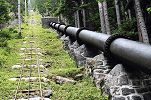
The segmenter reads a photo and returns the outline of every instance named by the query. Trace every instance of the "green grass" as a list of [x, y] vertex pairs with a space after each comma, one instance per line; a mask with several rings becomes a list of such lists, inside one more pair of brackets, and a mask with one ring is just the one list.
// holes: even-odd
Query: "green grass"
[[[53, 96], [50, 98], [53, 100], [107, 100], [106, 98], [101, 96], [101, 91], [95, 87], [90, 78], [86, 76], [84, 76], [82, 80], [77, 81], [77, 83], [73, 85], [74, 84], [64, 84], [60, 85], [55, 83], [51, 78], [58, 75], [63, 77], [72, 78], [76, 75], [80, 73], [84, 73], [83, 68], [77, 68], [75, 62], [69, 55], [62, 47], [62, 43], [59, 39], [55, 38], [57, 37], [57, 33], [53, 32], [48, 29], [43, 29], [40, 24], [40, 16], [38, 15], [32, 14], [34, 19], [36, 19], [37, 24], [31, 27], [30, 29], [29, 25], [25, 24], [22, 25], [23, 28], [22, 33], [23, 39], [17, 39], [17, 36], [14, 30], [10, 30], [6, 31], [9, 33], [10, 31], [12, 32], [6, 42], [6, 47], [0, 48], [0, 55], [1, 53], [0, 60], [0, 88], [0, 100], [3, 98], [2, 100], [8, 100], [9, 96], [12, 97], [13, 93], [13, 92], [9, 90], [15, 90], [16, 86], [16, 84], [17, 83], [8, 81], [9, 78], [19, 76], [19, 70], [15, 70], [15, 71], [11, 69], [11, 66], [19, 62], [18, 57], [19, 59], [19, 48], [23, 47], [22, 46], [21, 43], [27, 39], [23, 38], [33, 33], [37, 37], [35, 45], [36, 46], [42, 49], [42, 53], [44, 54], [43, 59], [43, 63], [48, 63], [51, 65], [46, 69], [48, 69], [47, 78], [49, 78], [51, 81], [42, 85], [43, 88], [46, 88], [51, 87], [53, 91]], [[29, 86], [27, 84], [23, 83], [21, 85], [23, 90]], [[32, 87], [33, 88], [37, 86], [35, 83]], [[27, 18], [30, 19], [31, 17]]]
[[21, 43], [19, 43], [21, 39], [19, 39], [17, 38], [18, 34], [17, 36], [17, 31], [15, 29], [7, 28], [0, 31], [0, 56], [1, 54], [0, 59], [0, 100], [8, 100], [9, 96], [12, 95], [12, 91], [10, 90], [14, 90], [16, 87], [16, 83], [14, 82], [9, 81], [8, 79], [19, 74], [19, 72], [15, 72], [11, 70], [11, 66], [17, 63], [18, 61], [18, 57], [19, 57], [18, 53], [18, 49], [20, 45], [19, 44]]
[[99, 90], [96, 89], [88, 77], [85, 77], [84, 79], [80, 81], [76, 84], [75, 85], [69, 84], [58, 85], [54, 83], [50, 84], [53, 86], [54, 94], [53, 98], [51, 99], [56, 100], [105, 100], [105, 98], [102, 98], [100, 94]]
[[[47, 77], [57, 76], [57, 75], [66, 77], [71, 78], [78, 74], [79, 73], [84, 73], [83, 70], [83, 68], [77, 68], [75, 62], [63, 48], [62, 41], [61, 41], [55, 37], [57, 37], [57, 33], [51, 31], [47, 29], [43, 29], [37, 26], [37, 27], [39, 30], [37, 36], [40, 47], [44, 49], [44, 53], [46, 54], [44, 58], [44, 62], [48, 62], [52, 65], [48, 68], [49, 72], [49, 76]], [[59, 85], [52, 81], [50, 83], [51, 88], [52, 86], [53, 92], [52, 100], [107, 100], [106, 98], [101, 96], [101, 91], [96, 88], [89, 77], [85, 76], [84, 77], [81, 81], [78, 81], [75, 85], [71, 84], [67, 84]]]

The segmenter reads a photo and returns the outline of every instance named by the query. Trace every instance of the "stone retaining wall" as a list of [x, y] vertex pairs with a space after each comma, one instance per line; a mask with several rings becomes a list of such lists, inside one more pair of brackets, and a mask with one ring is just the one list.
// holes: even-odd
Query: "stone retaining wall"
[[70, 38], [64, 35], [62, 36], [57, 36], [63, 41], [63, 45], [64, 49], [68, 51], [72, 58], [74, 58], [76, 62], [78, 67], [84, 66], [86, 70], [86, 74], [90, 76], [92, 79], [97, 88], [99, 88], [102, 92], [102, 94], [109, 97], [109, 100], [151, 100], [151, 76], [146, 74], [141, 71], [140, 70], [131, 68], [131, 66], [127, 66], [120, 64], [116, 63], [115, 65], [112, 61], [109, 61], [105, 56], [104, 58], [103, 52], [99, 51], [93, 47], [85, 45], [84, 44], [80, 45], [77, 41], [73, 42], [71, 42]]

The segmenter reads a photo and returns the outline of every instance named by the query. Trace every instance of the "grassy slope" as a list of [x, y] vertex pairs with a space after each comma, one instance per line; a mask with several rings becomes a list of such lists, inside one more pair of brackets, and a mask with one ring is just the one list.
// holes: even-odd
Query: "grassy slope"
[[20, 44], [21, 39], [17, 39], [17, 34], [15, 30], [16, 29], [5, 29], [0, 32], [0, 56], [1, 54], [0, 59], [0, 100], [8, 100], [8, 99], [12, 92], [11, 90], [14, 90], [16, 87], [16, 83], [9, 81], [7, 80], [10, 78], [19, 74], [18, 72], [15, 72], [11, 70], [11, 66], [17, 63], [18, 61], [18, 59], [19, 55], [17, 54], [18, 50], [19, 46], [20, 47], [19, 43]]
[[[57, 39], [56, 38], [56, 33], [51, 32], [51, 33], [48, 31], [46, 31], [41, 34], [39, 34], [40, 36], [40, 40], [42, 45], [43, 43], [43, 47], [46, 52], [50, 52], [49, 55], [44, 56], [46, 57], [45, 61], [47, 62], [51, 62], [52, 65], [51, 66], [49, 69], [49, 74], [50, 78], [52, 76], [59, 75], [67, 77], [75, 76], [74, 75], [81, 72], [80, 68], [76, 68], [75, 63], [69, 56], [66, 51], [65, 52], [62, 48], [62, 42]], [[76, 85], [67, 84], [61, 85], [56, 84], [53, 82], [50, 83], [51, 87], [53, 88], [53, 92], [54, 94], [52, 98], [54, 100], [101, 100], [101, 97], [99, 89], [98, 91], [87, 76], [83, 79], [84, 80], [78, 81]]]
[[[49, 72], [48, 74], [48, 78], [50, 78], [53, 76], [59, 75], [63, 76], [68, 77], [70, 78], [78, 73], [83, 73], [81, 69], [80, 68], [76, 68], [75, 63], [69, 56], [67, 52], [62, 49], [62, 45], [61, 41], [56, 38], [56, 33], [51, 31], [47, 29], [43, 29], [40, 25], [41, 24], [37, 24], [37, 25], [33, 27], [35, 35], [37, 36], [37, 43], [46, 55], [43, 57], [44, 61], [44, 62], [48, 62], [52, 65], [49, 67], [48, 68]], [[84, 76], [83, 80], [79, 81], [74, 85], [70, 84], [66, 84], [60, 85], [52, 81], [47, 84], [52, 88], [53, 92], [52, 100], [105, 100], [100, 94], [100, 90], [96, 89], [96, 88], [88, 77]], [[8, 40], [8, 46], [11, 50], [9, 54], [6, 50], [2, 48], [0, 48], [0, 54], [3, 55], [1, 60], [4, 58], [6, 59], [6, 63], [5, 61], [3, 68], [1, 65], [0, 74], [0, 98], [5, 97], [6, 99], [9, 94], [10, 96], [10, 90], [14, 90], [16, 88], [16, 84], [7, 80], [10, 79], [8, 78], [19, 75], [18, 72], [12, 71], [10, 68], [10, 67], [18, 62], [17, 57], [18, 59], [17, 51], [18, 53], [18, 50], [21, 46], [22, 39], [13, 39], [15, 38]], [[23, 36], [24, 36], [28, 35], [25, 33], [29, 32], [29, 28], [28, 26], [24, 24], [23, 27], [24, 27], [23, 32]], [[37, 20], [41, 20], [39, 16], [35, 16], [33, 17]], [[4, 52], [6, 52], [6, 55], [5, 54]]]

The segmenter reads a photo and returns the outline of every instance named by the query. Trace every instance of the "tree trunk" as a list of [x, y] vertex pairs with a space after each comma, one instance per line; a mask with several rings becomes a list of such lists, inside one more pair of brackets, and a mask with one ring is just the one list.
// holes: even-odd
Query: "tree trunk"
[[82, 10], [79, 10], [79, 14], [80, 26], [79, 28], [85, 26], [83, 25], [84, 21], [83, 23], [83, 17]]
[[21, 5], [20, 2], [21, 4], [20, 0], [18, 0], [18, 33], [20, 38], [21, 36]]
[[80, 28], [80, 22], [79, 11], [77, 9], [76, 13], [77, 17], [77, 27]]
[[116, 10], [117, 22], [118, 26], [122, 25], [121, 24], [120, 9], [118, 4], [118, 0], [115, 0], [115, 6]]
[[65, 18], [65, 24], [68, 25], [69, 25], [69, 22], [67, 18], [65, 16], [64, 20]]
[[[122, 21], [126, 20], [125, 11], [124, 5], [122, 1], [120, 3], [121, 6], [120, 7], [121, 16], [121, 20], [124, 20]], [[118, 0], [118, 2], [119, 2], [119, 1]]]
[[[129, 8], [127, 12], [128, 12], [128, 17], [131, 21], [132, 19], [131, 12]], [[129, 1], [127, 0], [126, 0], [127, 2]]]
[[27, 17], [27, 0], [25, 0], [25, 17]]
[[103, 3], [99, 2], [98, 1], [99, 11], [101, 24], [101, 29], [102, 33], [106, 33], [105, 22], [104, 14], [103, 7]]
[[62, 14], [61, 15], [61, 19], [65, 24], [65, 20]]
[[58, 22], [61, 23], [62, 23], [61, 19], [61, 15], [59, 15], [58, 18]]
[[75, 27], [78, 27], [77, 20], [77, 12], [74, 12], [74, 15]]
[[104, 12], [105, 22], [106, 30], [107, 34], [111, 34], [109, 21], [107, 8], [107, 2], [105, 0], [103, 3], [103, 8]]
[[[82, 9], [83, 21], [83, 27], [86, 27], [86, 14], [85, 9]], [[84, 4], [84, 0], [81, 0], [82, 4]]]
[[82, 10], [83, 18], [83, 26], [86, 27], [86, 18], [85, 9]]
[[128, 16], [131, 21], [132, 19], [131, 12], [128, 8]]
[[138, 29], [139, 35], [139, 40], [147, 44], [149, 44], [149, 40], [146, 27], [143, 16], [140, 4], [139, 0], [135, 0], [135, 8], [137, 20]]

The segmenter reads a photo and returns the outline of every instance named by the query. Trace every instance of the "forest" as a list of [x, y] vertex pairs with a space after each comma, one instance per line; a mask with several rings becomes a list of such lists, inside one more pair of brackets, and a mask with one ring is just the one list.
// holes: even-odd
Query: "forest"
[[[151, 21], [151, 1], [149, 0], [97, 0], [47, 0], [30, 0], [26, 2], [28, 3], [30, 1], [32, 5], [33, 9], [38, 10], [41, 15], [44, 16], [57, 16], [63, 23], [72, 25], [78, 27], [85, 27], [93, 31], [99, 31], [103, 33], [110, 34], [116, 34], [114, 33], [123, 34], [127, 34], [127, 35], [132, 37], [134, 40], [138, 40], [145, 43], [149, 43], [150, 39], [151, 27], [150, 23]], [[13, 19], [17, 18], [17, 0], [1, 0], [0, 3], [1, 6], [0, 23], [5, 23], [10, 20], [8, 19]], [[22, 16], [24, 12], [24, 0], [21, 0], [21, 6]]]
[[[149, 45], [151, 42], [151, 0], [0, 0], [0, 100], [46, 100], [112, 100], [150, 100], [151, 96], [151, 77], [147, 72], [151, 73], [151, 46]], [[49, 23], [49, 28], [43, 28], [43, 19], [49, 21], [46, 19], [58, 19], [57, 23], [52, 21]]]

